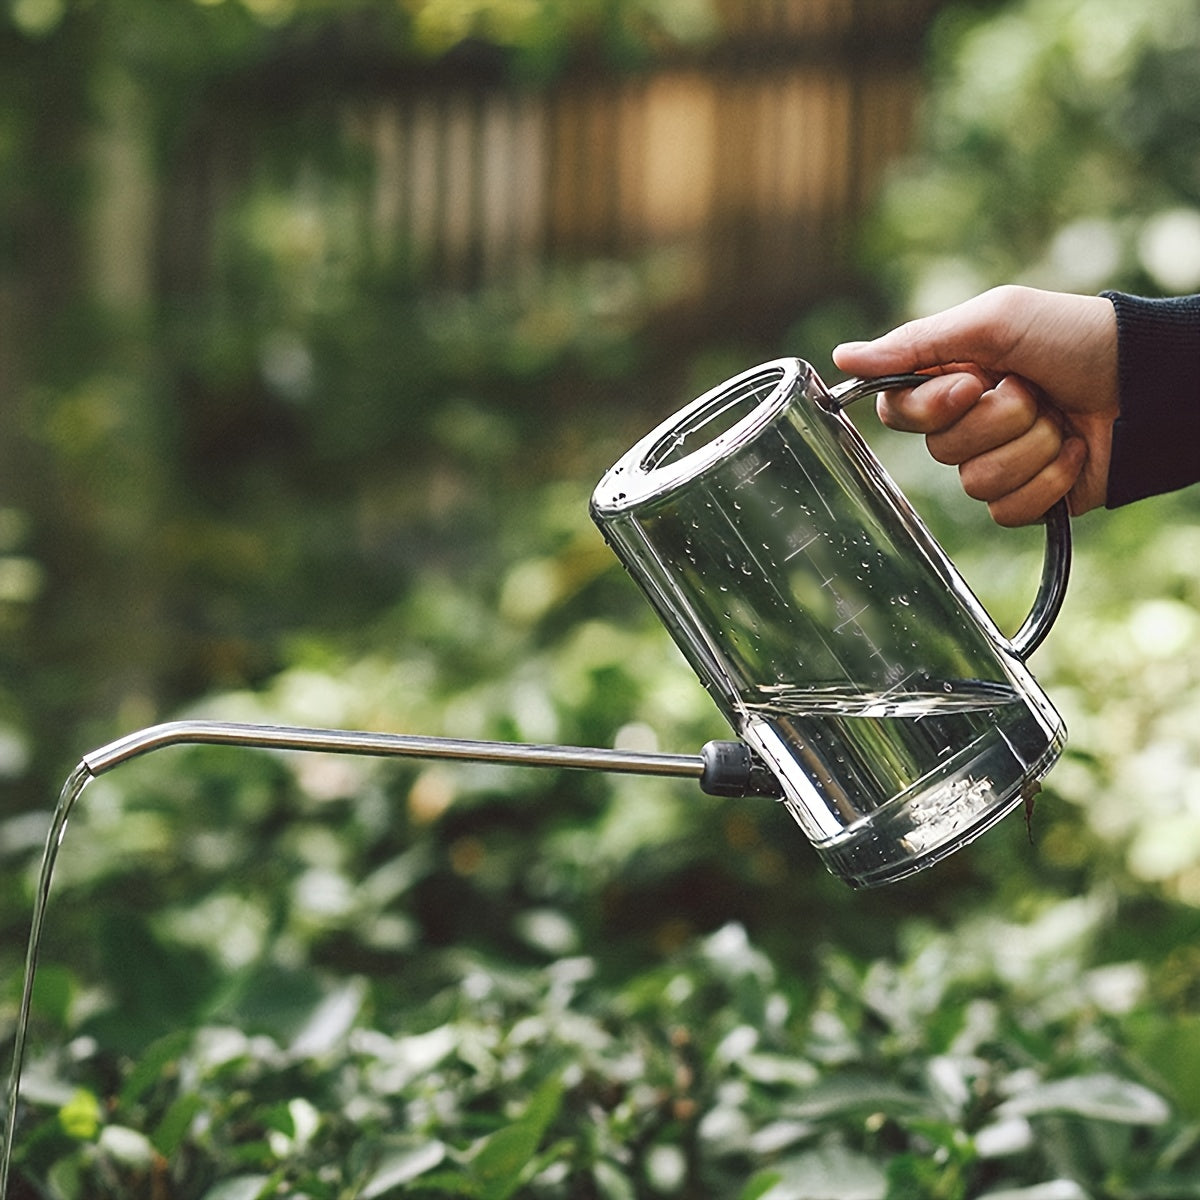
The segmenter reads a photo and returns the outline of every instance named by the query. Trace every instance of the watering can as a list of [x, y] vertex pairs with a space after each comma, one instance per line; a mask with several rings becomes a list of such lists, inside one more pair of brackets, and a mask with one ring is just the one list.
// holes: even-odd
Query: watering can
[[973, 839], [1034, 793], [1066, 743], [1064, 723], [1025, 665], [1061, 608], [1069, 568], [1071, 535], [1065, 502], [1050, 510], [1041, 584], [1033, 608], [1015, 637], [1005, 638], [846, 416], [845, 407], [862, 396], [923, 381], [918, 374], [848, 382], [830, 391], [801, 359], [766, 362], [733, 378], [683, 408], [633, 446], [602, 479], [591, 499], [592, 516], [735, 732], [776, 779], [785, 805], [831, 872], [856, 888], [886, 884], [931, 865]]
[[710, 742], [694, 755], [188, 720], [150, 726], [85, 755], [77, 769], [81, 783], [145, 752], [180, 743], [210, 743], [289, 750], [502, 762], [692, 778], [710, 795], [780, 798], [833, 874], [856, 888], [885, 884], [927, 867], [983, 832], [1036, 790], [1065, 745], [1064, 724], [1024, 663], [1049, 630], [1063, 600], [1070, 558], [1069, 518], [1062, 502], [1049, 512], [1042, 581], [1030, 616], [1011, 640], [1001, 633], [842, 411], [858, 397], [923, 381], [920, 375], [891, 376], [826, 388], [810, 365], [793, 358], [770, 362], [738, 375], [686, 406], [638, 442], [603, 477], [590, 500], [593, 518], [730, 724], [736, 738]]

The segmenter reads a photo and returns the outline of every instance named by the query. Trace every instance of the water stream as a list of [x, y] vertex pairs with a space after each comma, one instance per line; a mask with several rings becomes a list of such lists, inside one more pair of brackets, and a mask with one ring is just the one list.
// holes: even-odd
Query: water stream
[[36, 970], [54, 866], [72, 812], [79, 798], [94, 776], [86, 764], [81, 762], [65, 782], [53, 813], [39, 871], [25, 963], [24, 978], [14, 1044], [12, 1063], [7, 1087], [3, 1139], [0, 1149], [0, 1200], [6, 1196], [16, 1123], [20, 1084], [27, 1040]]
[[192, 720], [164, 723], [141, 730], [86, 754], [65, 782], [51, 818], [37, 880], [10, 1074], [6, 1091], [3, 1140], [0, 1146], [0, 1200], [6, 1200], [14, 1143], [20, 1087], [26, 1049], [35, 977], [54, 868], [72, 811], [89, 782], [128, 760], [168, 746], [211, 744], [281, 751], [305, 751], [385, 757], [410, 757], [587, 769], [703, 780], [705, 765], [702, 756], [629, 751], [601, 748], [477, 741], [428, 736]]

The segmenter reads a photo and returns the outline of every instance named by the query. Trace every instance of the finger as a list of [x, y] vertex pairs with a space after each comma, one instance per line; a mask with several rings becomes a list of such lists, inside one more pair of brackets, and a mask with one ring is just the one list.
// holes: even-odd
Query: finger
[[1026, 484], [1058, 458], [1063, 444], [1062, 434], [1057, 425], [1048, 419], [1039, 418], [1028, 431], [996, 448], [963, 461], [958, 468], [963, 488], [972, 498], [988, 502], [997, 500]]
[[1038, 396], [1032, 387], [1020, 379], [1011, 376], [1003, 378], [994, 388], [990, 388], [952, 424], [931, 433], [927, 438], [928, 450], [937, 461], [951, 465], [958, 465], [997, 449], [1029, 433], [1039, 419], [1050, 421], [1040, 408]]
[[989, 512], [998, 525], [1012, 527], [1030, 524], [1041, 519], [1056, 502], [1069, 494], [1083, 471], [1087, 457], [1086, 443], [1080, 438], [1071, 437], [1064, 442], [1060, 453], [1055, 460], [1023, 485], [1007, 495], [989, 503]]
[[931, 377], [929, 381], [914, 388], [890, 390], [881, 394], [876, 405], [879, 418], [889, 427], [900, 431], [930, 434], [949, 428], [962, 419], [992, 385], [992, 379], [978, 372], [959, 371]]

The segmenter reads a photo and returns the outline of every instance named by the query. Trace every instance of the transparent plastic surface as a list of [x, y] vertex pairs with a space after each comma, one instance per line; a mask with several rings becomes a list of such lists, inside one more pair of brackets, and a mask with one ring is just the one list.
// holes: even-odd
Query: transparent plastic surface
[[856, 887], [887, 883], [929, 865], [975, 837], [1019, 803], [1050, 768], [1065, 741], [1062, 721], [1021, 661], [808, 365], [787, 358], [746, 372], [695, 401], [638, 443], [603, 479], [592, 497], [593, 517], [736, 732], [764, 758], [784, 787], [786, 805], [831, 871]]

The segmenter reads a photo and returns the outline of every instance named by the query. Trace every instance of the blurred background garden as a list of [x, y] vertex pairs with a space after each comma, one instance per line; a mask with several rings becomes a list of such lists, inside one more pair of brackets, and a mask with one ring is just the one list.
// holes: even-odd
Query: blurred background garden
[[[832, 381], [831, 348], [1002, 282], [1160, 294], [1200, 291], [1200, 1], [1115, 0], [4, 0], [0, 48], [0, 1070], [8, 1071], [38, 861], [55, 797], [81, 754], [128, 731], [179, 715], [691, 753], [725, 731], [708, 698], [590, 524], [586, 501], [601, 472], [639, 435], [698, 392], [765, 358], [798, 354]], [[93, 782], [63, 841], [43, 952], [10, 1197], [236, 1200], [415, 1196], [821, 1200], [1184, 1200], [1200, 1187], [1200, 501], [1188, 492], [1076, 521], [1076, 567], [1064, 614], [1031, 666], [1067, 719], [1071, 741], [1026, 827], [1016, 816], [932, 872], [876, 893], [853, 893], [824, 873], [792, 820], [771, 801], [709, 799], [688, 783], [525, 768], [408, 763], [205, 748], [165, 750]], [[997, 529], [915, 439], [877, 431], [865, 406], [855, 418], [1004, 628], [1016, 629], [1037, 585], [1042, 533]]]

